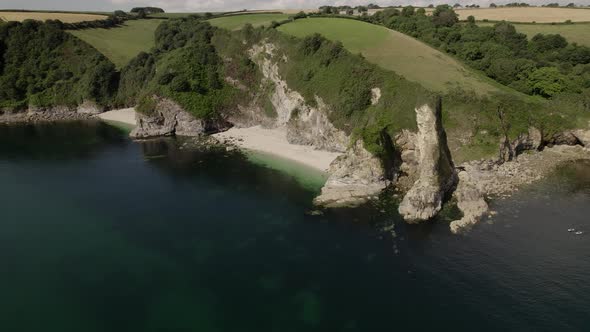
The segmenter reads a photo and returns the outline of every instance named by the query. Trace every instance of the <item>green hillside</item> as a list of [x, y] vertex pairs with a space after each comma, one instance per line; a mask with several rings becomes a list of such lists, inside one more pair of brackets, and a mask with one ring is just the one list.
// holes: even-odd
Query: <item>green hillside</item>
[[247, 23], [251, 24], [255, 27], [262, 26], [270, 26], [271, 22], [274, 21], [280, 22], [289, 18], [289, 15], [285, 14], [243, 14], [239, 15], [235, 15], [216, 18], [208, 21], [214, 26], [230, 30], [234, 30], [242, 28]]
[[498, 92], [501, 88], [491, 80], [473, 71], [451, 57], [411, 37], [384, 27], [350, 19], [328, 18], [312, 18], [299, 20], [281, 26], [279, 30], [301, 38], [318, 32], [329, 39], [341, 41], [346, 48], [353, 53], [361, 53], [368, 61], [395, 72], [430, 89], [437, 91], [445, 91], [455, 86], [485, 94], [492, 92]]
[[141, 52], [150, 50], [154, 45], [154, 32], [163, 20], [155, 19], [147, 20], [132, 20], [125, 22], [124, 26], [116, 28], [106, 29], [89, 29], [69, 31], [71, 33], [94, 47], [108, 58], [119, 68], [124, 67], [127, 63]]

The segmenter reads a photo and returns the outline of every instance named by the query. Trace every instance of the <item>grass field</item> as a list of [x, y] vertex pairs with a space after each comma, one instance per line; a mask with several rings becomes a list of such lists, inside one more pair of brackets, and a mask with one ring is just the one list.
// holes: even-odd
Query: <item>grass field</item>
[[116, 28], [106, 29], [90, 29], [70, 31], [72, 34], [88, 43], [110, 59], [118, 68], [122, 68], [134, 57], [142, 51], [149, 51], [154, 45], [154, 32], [159, 25], [164, 20], [153, 19], [148, 20], [134, 20], [125, 22], [124, 26]]
[[565, 22], [567, 20], [574, 22], [590, 22], [590, 10], [586, 9], [564, 8], [556, 8], [526, 7], [516, 8], [512, 7], [508, 8], [502, 8], [468, 9], [462, 9], [456, 10], [461, 20], [466, 20], [468, 16], [474, 16], [476, 20], [481, 21], [485, 19], [492, 21], [499, 21], [522, 22], [553, 23]]
[[300, 20], [280, 26], [279, 30], [298, 37], [303, 37], [317, 32], [332, 40], [340, 40], [351, 53], [362, 53], [367, 60], [384, 68], [395, 72], [432, 90], [443, 91], [457, 85], [463, 88], [473, 90], [481, 94], [497, 91], [501, 88], [492, 81], [480, 74], [473, 72], [454, 59], [411, 37], [383, 27], [349, 19], [323, 18], [313, 18]]
[[93, 14], [69, 13], [60, 13], [38, 12], [0, 12], [0, 19], [7, 21], [17, 21], [21, 22], [27, 19], [31, 19], [43, 21], [51, 19], [57, 19], [65, 23], [73, 23], [85, 21], [89, 21], [106, 19], [108, 16]]
[[255, 27], [264, 25], [269, 26], [273, 20], [277, 22], [288, 19], [290, 15], [286, 14], [241, 14], [239, 15], [234, 15], [225, 17], [221, 17], [213, 19], [209, 21], [212, 25], [223, 28], [231, 30], [235, 30], [239, 29], [248, 23], [252, 24]]
[[[575, 24], [554, 24], [556, 25], [548, 24], [512, 24], [516, 27], [517, 31], [525, 34], [530, 38], [540, 33], [543, 34], [559, 34], [566, 38], [571, 43], [576, 43], [590, 47], [590, 24], [584, 23], [579, 23]], [[493, 26], [493, 23], [482, 22], [477, 24], [481, 26]]]

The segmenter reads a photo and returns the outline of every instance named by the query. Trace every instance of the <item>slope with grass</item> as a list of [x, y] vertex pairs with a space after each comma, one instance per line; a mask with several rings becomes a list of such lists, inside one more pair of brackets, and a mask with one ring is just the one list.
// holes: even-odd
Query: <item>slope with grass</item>
[[147, 20], [134, 20], [126, 21], [123, 26], [109, 29], [89, 29], [70, 31], [72, 34], [93, 46], [113, 62], [118, 68], [122, 68], [133, 58], [143, 51], [149, 51], [154, 45], [154, 32], [163, 20], [153, 19]]
[[[571, 43], [576, 43], [580, 45], [590, 46], [590, 24], [586, 23], [577, 23], [575, 24], [513, 24], [516, 28], [518, 32], [526, 34], [529, 38], [531, 38], [538, 34], [560, 34]], [[480, 26], [492, 26], [495, 24], [493, 23], [482, 22], [477, 24]]]
[[505, 7], [503, 8], [469, 9], [461, 9], [456, 11], [460, 19], [465, 20], [470, 16], [474, 16], [476, 20], [503, 21], [516, 22], [561, 23], [569, 20], [573, 22], [590, 22], [590, 10], [585, 9], [571, 8], [525, 7]]
[[79, 22], [88, 21], [102, 20], [107, 18], [107, 16], [95, 14], [77, 13], [43, 12], [38, 12], [16, 11], [12, 12], [8, 11], [0, 11], [0, 19], [6, 21], [17, 21], [21, 22], [27, 19], [40, 20], [38, 21], [53, 20], [59, 20], [65, 23], [75, 23]]
[[274, 21], [279, 22], [285, 20], [289, 18], [289, 14], [242, 14], [238, 15], [234, 15], [212, 19], [208, 21], [214, 26], [230, 30], [236, 30], [242, 28], [246, 24], [251, 24], [255, 27], [262, 26], [269, 26]]
[[331, 40], [341, 41], [348, 50], [353, 53], [361, 53], [368, 61], [395, 72], [432, 90], [439, 91], [446, 91], [455, 86], [481, 94], [499, 91], [503, 89], [486, 77], [469, 69], [451, 57], [411, 37], [384, 27], [349, 19], [327, 18], [309, 18], [300, 20], [280, 26], [279, 30], [298, 37], [304, 37], [315, 33], [319, 33]]

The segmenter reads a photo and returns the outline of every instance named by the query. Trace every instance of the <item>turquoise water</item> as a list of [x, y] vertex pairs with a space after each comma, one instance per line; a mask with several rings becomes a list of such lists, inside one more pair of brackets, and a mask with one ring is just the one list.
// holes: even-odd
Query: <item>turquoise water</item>
[[401, 223], [394, 204], [330, 211], [318, 216], [309, 213], [316, 189], [302, 185], [300, 180], [284, 172], [249, 162], [246, 156], [221, 150], [201, 151], [180, 150], [173, 139], [134, 143], [118, 130], [97, 122], [47, 125], [0, 127], [0, 331], [363, 331], [420, 330], [487, 331], [586, 331], [590, 309], [590, 237], [568, 233], [570, 226], [590, 232], [590, 165], [581, 163], [564, 166], [554, 177], [520, 192], [512, 199], [492, 203], [499, 215], [463, 236], [450, 235], [447, 218], [414, 227]]

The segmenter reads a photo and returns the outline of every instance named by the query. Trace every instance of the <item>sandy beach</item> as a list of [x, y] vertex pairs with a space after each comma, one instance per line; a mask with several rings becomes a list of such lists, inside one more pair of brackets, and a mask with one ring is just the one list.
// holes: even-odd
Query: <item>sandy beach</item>
[[247, 128], [233, 128], [225, 132], [212, 135], [221, 141], [232, 140], [241, 148], [272, 154], [287, 159], [309, 166], [321, 171], [326, 171], [334, 159], [341, 154], [338, 153], [316, 150], [309, 146], [291, 144], [287, 141], [285, 128], [267, 129], [258, 126]]
[[134, 108], [128, 108], [124, 109], [114, 110], [98, 114], [97, 116], [101, 119], [107, 121], [114, 121], [127, 124], [134, 126], [137, 125], [135, 116], [135, 112]]

